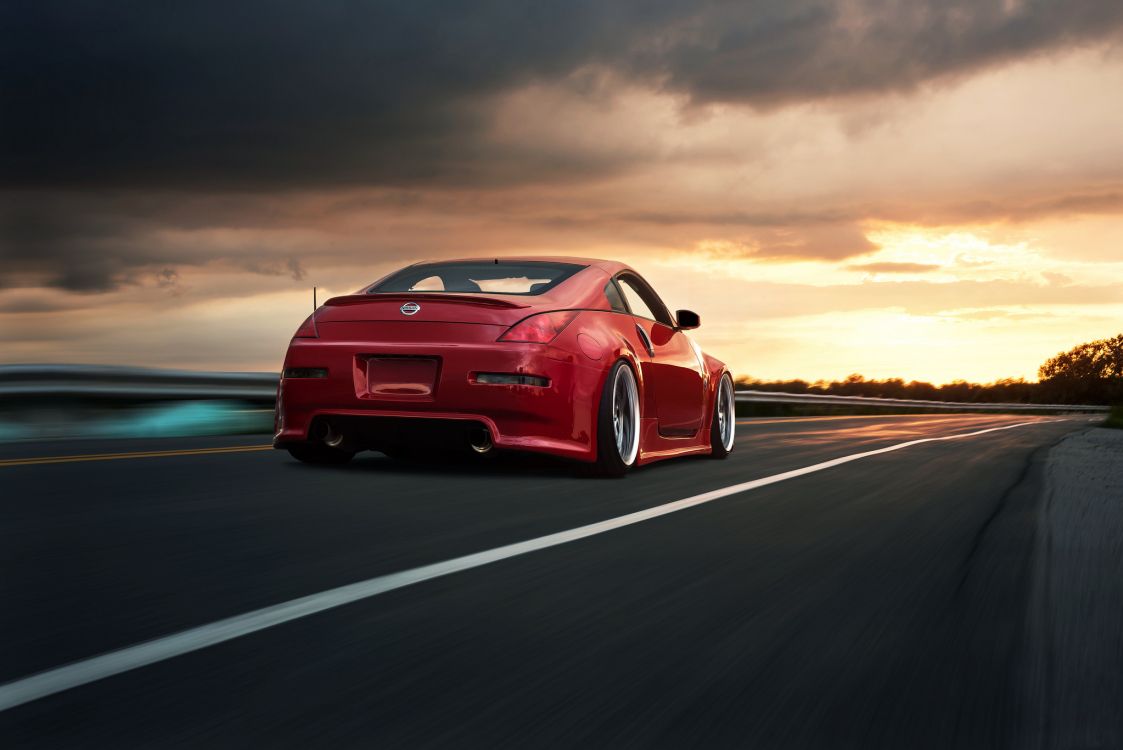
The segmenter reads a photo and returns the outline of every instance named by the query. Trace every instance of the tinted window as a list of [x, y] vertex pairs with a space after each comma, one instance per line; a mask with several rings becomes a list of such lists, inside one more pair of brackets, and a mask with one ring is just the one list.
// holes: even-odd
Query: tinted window
[[614, 282], [610, 281], [605, 287], [604, 292], [612, 310], [619, 312], [627, 313], [628, 309], [620, 292]]
[[392, 275], [366, 291], [370, 293], [418, 292], [435, 293], [479, 293], [525, 295], [539, 295], [556, 286], [584, 267], [574, 264], [526, 261], [500, 262], [458, 262], [425, 264], [409, 267]]
[[622, 275], [617, 281], [621, 291], [634, 315], [667, 324], [672, 325], [662, 305], [651, 290], [636, 280]]

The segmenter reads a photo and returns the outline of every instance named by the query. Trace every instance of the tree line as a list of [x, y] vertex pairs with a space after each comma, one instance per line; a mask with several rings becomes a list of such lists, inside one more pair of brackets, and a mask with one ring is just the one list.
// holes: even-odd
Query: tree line
[[1048, 359], [1039, 369], [1039, 381], [1030, 381], [1020, 378], [1009, 378], [983, 384], [960, 380], [940, 385], [919, 381], [906, 381], [900, 378], [872, 380], [855, 373], [842, 380], [811, 382], [799, 379], [780, 381], [765, 381], [744, 377], [738, 379], [738, 388], [777, 392], [839, 395], [943, 401], [966, 403], [1000, 403], [1123, 404], [1123, 334], [1114, 337], [1082, 344]]

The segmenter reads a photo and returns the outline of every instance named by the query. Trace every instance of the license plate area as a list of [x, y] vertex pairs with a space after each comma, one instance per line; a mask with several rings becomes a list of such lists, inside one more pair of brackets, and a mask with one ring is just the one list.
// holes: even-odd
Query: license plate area
[[366, 378], [366, 394], [368, 398], [402, 400], [431, 400], [436, 390], [440, 363], [437, 358], [400, 356], [374, 356], [367, 357], [365, 366]]

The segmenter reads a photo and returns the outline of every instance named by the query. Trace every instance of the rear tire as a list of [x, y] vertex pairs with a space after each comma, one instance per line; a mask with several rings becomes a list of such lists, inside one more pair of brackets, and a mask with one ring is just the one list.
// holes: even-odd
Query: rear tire
[[710, 432], [711, 458], [720, 460], [728, 457], [734, 448], [736, 420], [734, 392], [732, 378], [727, 372], [722, 378], [715, 393], [713, 413]]
[[625, 361], [621, 360], [615, 363], [605, 382], [598, 410], [597, 429], [597, 460], [592, 468], [595, 475], [606, 477], [621, 477], [635, 464], [638, 454], [641, 424], [638, 388], [633, 371]]
[[304, 463], [319, 465], [342, 465], [350, 461], [355, 456], [353, 452], [342, 450], [320, 444], [308, 443], [310, 444], [294, 445], [287, 448], [291, 456]]

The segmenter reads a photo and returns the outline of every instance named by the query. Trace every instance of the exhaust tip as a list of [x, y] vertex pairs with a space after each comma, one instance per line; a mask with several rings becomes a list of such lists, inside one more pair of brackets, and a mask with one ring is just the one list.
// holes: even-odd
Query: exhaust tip
[[333, 426], [329, 426], [328, 432], [324, 439], [324, 443], [329, 447], [336, 448], [340, 448], [344, 441], [344, 437], [343, 433], [336, 430]]
[[487, 428], [478, 428], [472, 430], [469, 435], [469, 444], [474, 451], [479, 454], [485, 454], [490, 452], [494, 447], [490, 432]]
[[314, 425], [313, 437], [322, 442], [329, 447], [336, 448], [340, 447], [344, 441], [343, 433], [331, 422], [323, 421], [319, 421]]

